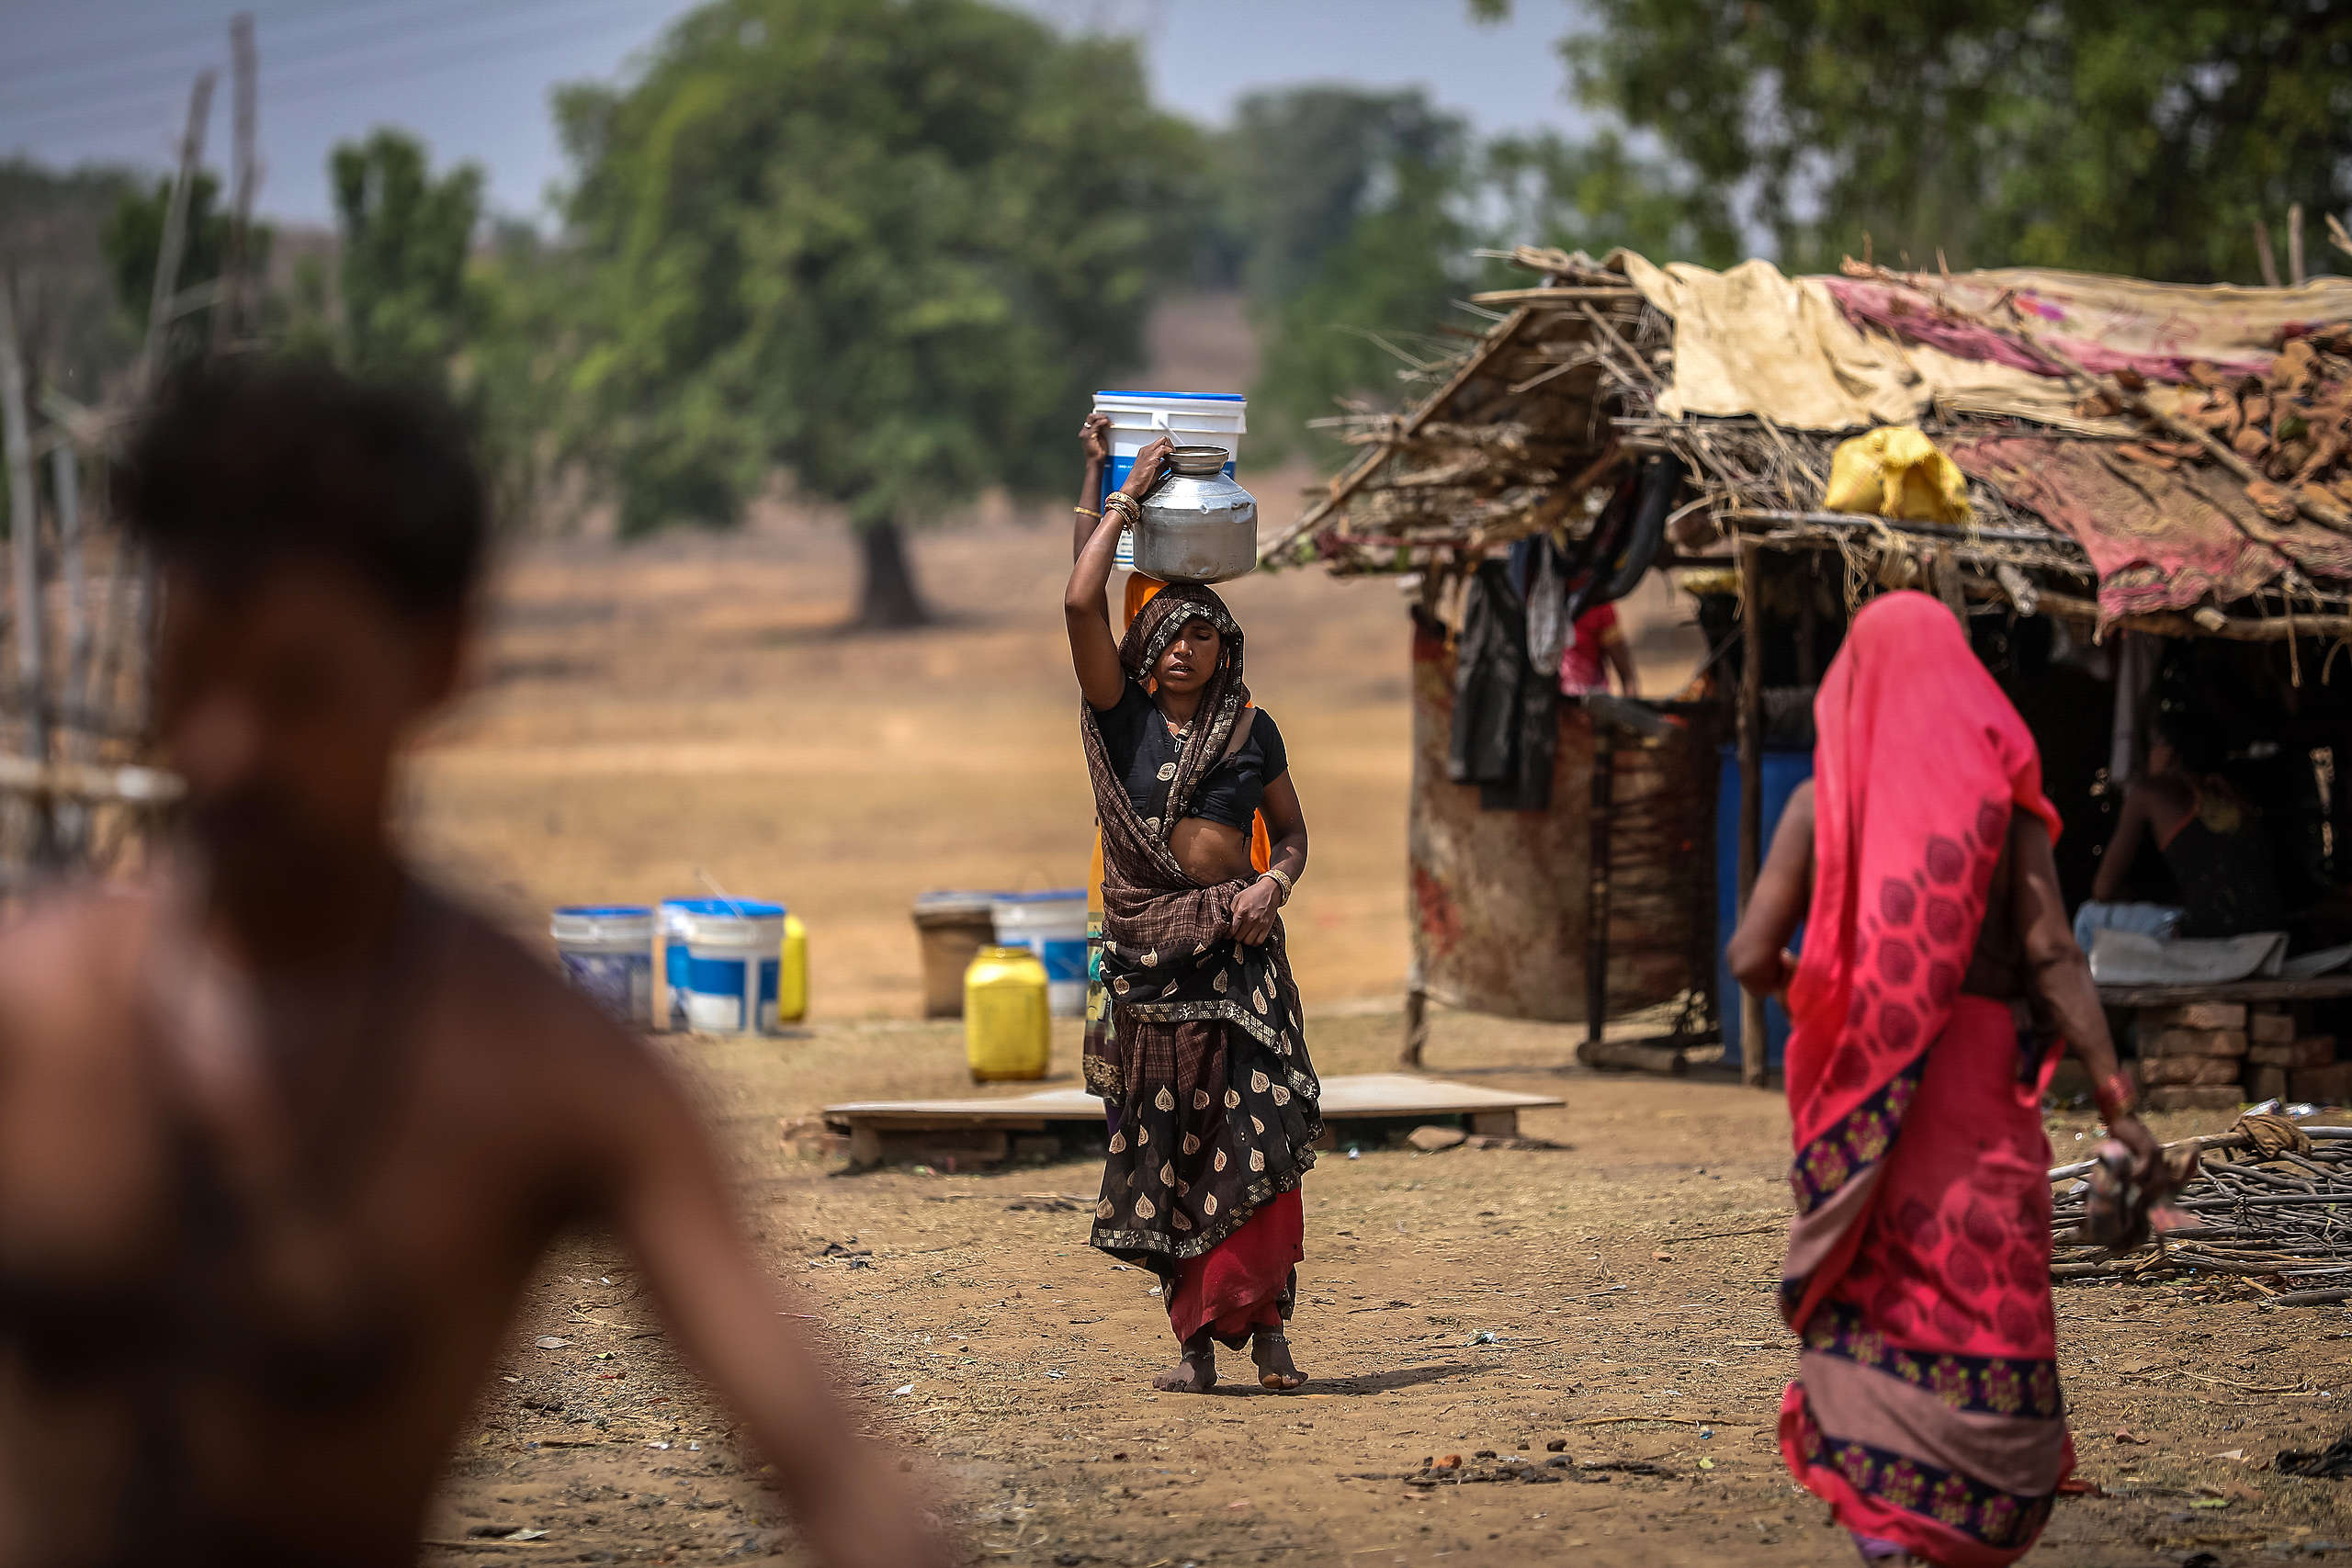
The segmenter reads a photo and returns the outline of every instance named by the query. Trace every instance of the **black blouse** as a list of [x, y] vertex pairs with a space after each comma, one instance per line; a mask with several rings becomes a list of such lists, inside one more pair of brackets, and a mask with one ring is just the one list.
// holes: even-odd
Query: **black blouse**
[[[1152, 700], [1138, 682], [1129, 679], [1117, 704], [1109, 710], [1095, 709], [1113, 768], [1122, 776], [1134, 808], [1139, 816], [1148, 816], [1180, 758], [1180, 748]], [[1271, 716], [1259, 709], [1249, 735], [1238, 751], [1210, 768], [1188, 815], [1248, 831], [1261, 803], [1266, 784], [1287, 773], [1287, 755], [1282, 738]]]

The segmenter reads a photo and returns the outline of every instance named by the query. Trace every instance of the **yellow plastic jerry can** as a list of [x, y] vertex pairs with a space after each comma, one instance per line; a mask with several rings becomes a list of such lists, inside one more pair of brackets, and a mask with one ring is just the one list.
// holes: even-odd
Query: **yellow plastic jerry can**
[[802, 1021], [807, 1014], [809, 994], [806, 927], [798, 918], [787, 911], [785, 917], [778, 977], [777, 1020], [779, 1023]]
[[968, 1066], [977, 1082], [1044, 1078], [1049, 1066], [1051, 1024], [1046, 970], [1038, 957], [1026, 947], [983, 946], [966, 972], [964, 1008]]

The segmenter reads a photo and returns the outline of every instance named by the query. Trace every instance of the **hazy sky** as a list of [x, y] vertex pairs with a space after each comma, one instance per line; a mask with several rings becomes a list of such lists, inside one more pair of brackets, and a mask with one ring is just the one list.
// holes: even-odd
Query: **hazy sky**
[[[166, 165], [196, 70], [225, 62], [227, 18], [241, 8], [255, 13], [261, 66], [259, 135], [266, 170], [260, 206], [278, 219], [324, 222], [331, 213], [323, 164], [333, 143], [393, 123], [423, 134], [438, 162], [471, 158], [488, 169], [492, 208], [514, 215], [540, 214], [548, 186], [565, 175], [547, 101], [552, 85], [623, 73], [631, 56], [695, 0], [0, 0], [0, 156], [18, 153], [62, 165], [95, 160]], [[1158, 92], [1171, 106], [1202, 118], [1221, 118], [1242, 90], [1310, 79], [1425, 87], [1485, 131], [1573, 122], [1553, 40], [1564, 28], [1570, 0], [1521, 0], [1513, 22], [1488, 28], [1468, 22], [1464, 0], [1019, 0], [1063, 24], [1142, 33]], [[229, 130], [225, 70], [211, 121], [207, 161], [224, 164]]]

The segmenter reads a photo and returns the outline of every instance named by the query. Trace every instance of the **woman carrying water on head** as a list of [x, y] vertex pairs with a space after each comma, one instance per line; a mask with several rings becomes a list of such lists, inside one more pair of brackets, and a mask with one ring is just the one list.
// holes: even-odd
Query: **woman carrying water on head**
[[[1182, 1359], [1155, 1381], [1161, 1390], [1204, 1393], [1216, 1383], [1214, 1344], [1250, 1347], [1261, 1386], [1285, 1392], [1301, 1383], [1284, 1336], [1303, 1251], [1302, 1179], [1321, 1131], [1318, 1097], [1279, 915], [1305, 868], [1308, 840], [1279, 731], [1243, 685], [1243, 635], [1220, 598], [1203, 584], [1172, 583], [1154, 594], [1114, 641], [1106, 594], [1119, 534], [1163, 473], [1170, 445], [1162, 439], [1144, 448], [1080, 551], [1065, 592], [1065, 618], [1083, 700], [1081, 733], [1102, 833], [1103, 866], [1102, 1017], [1088, 1021], [1085, 1079], [1113, 1112], [1109, 1154], [1091, 1244], [1159, 1274]], [[1272, 840], [1269, 869], [1252, 874], [1250, 829], [1261, 811]], [[1101, 442], [1089, 421], [1090, 456]]]
[[[1798, 1201], [1780, 1294], [1784, 1320], [1803, 1338], [1799, 1379], [1787, 1388], [1779, 1427], [1783, 1457], [1799, 1482], [1827, 1501], [1867, 1560], [2002, 1568], [2031, 1547], [2074, 1460], [2056, 1378], [2052, 1295], [2050, 1154], [2039, 1108], [2063, 1036], [2090, 1071], [2099, 1109], [2145, 1181], [2156, 1172], [2157, 1145], [2133, 1115], [2090, 974], [2067, 921], [2052, 851], [2057, 827], [2032, 737], [1939, 600], [1898, 592], [1862, 608], [1818, 691], [1815, 780], [1792, 795], [1726, 958], [1742, 986], [1759, 995], [1785, 991], [1792, 1021], [1785, 1072], [1797, 1156], [1790, 1177]], [[1801, 960], [1782, 950], [1801, 919], [1806, 923]]]

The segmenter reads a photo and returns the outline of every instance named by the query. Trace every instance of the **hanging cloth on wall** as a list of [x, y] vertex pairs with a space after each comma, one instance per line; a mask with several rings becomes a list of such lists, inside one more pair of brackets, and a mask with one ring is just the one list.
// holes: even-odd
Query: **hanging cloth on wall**
[[1492, 558], [1480, 564], [1468, 592], [1457, 652], [1454, 712], [1448, 757], [1449, 776], [1456, 783], [1480, 784], [1482, 808], [1493, 810], [1541, 810], [1548, 807], [1557, 735], [1556, 644], [1542, 650], [1530, 648], [1528, 604], [1513, 585], [1508, 562]]

